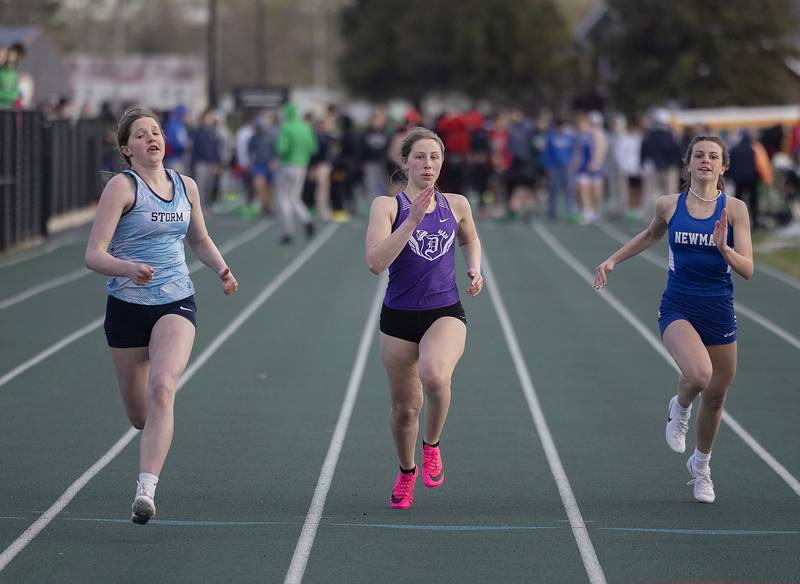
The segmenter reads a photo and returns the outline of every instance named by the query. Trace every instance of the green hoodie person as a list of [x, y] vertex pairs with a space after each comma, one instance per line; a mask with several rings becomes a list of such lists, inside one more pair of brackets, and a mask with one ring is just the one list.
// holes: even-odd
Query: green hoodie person
[[0, 108], [12, 108], [19, 94], [18, 85], [18, 78], [16, 70], [0, 67]]
[[280, 128], [276, 149], [280, 160], [283, 165], [307, 168], [311, 157], [318, 149], [317, 139], [310, 126], [300, 118], [297, 108], [294, 104], [287, 104], [283, 110], [284, 120]]
[[0, 47], [0, 108], [12, 108], [19, 94], [19, 87], [18, 74], [15, 67], [16, 56], [9, 51], [4, 47]]

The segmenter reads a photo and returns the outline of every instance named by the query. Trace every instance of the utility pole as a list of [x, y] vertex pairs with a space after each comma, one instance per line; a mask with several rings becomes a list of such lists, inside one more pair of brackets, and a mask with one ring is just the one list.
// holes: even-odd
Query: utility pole
[[208, 108], [214, 108], [218, 105], [217, 86], [217, 60], [216, 56], [217, 50], [217, 0], [209, 0], [209, 12], [207, 28], [207, 77], [208, 83], [207, 90]]
[[256, 73], [255, 78], [261, 86], [266, 85], [267, 77], [267, 66], [266, 27], [266, 17], [265, 0], [255, 0], [256, 4], [256, 19], [255, 28], [256, 32], [255, 47], [255, 61]]
[[121, 62], [126, 50], [126, 37], [127, 23], [124, 18], [124, 7], [120, 0], [116, 0], [114, 7], [114, 22], [113, 27], [114, 33], [113, 56], [112, 60], [113, 64], [113, 94], [112, 101], [114, 109], [120, 109], [122, 102], [120, 95], [120, 88], [121, 84], [118, 80], [122, 66]]
[[327, 72], [327, 5], [325, 0], [313, 0], [312, 7], [312, 26], [313, 82], [314, 86], [317, 91], [326, 90], [328, 85]]

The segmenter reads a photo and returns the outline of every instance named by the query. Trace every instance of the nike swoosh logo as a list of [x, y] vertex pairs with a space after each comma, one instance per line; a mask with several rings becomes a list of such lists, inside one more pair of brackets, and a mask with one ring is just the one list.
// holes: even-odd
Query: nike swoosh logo
[[394, 503], [400, 503], [402, 500], [402, 498], [398, 498], [393, 495], [391, 497], [391, 501]]
[[192, 310], [188, 308], [182, 307], [184, 306], [179, 306], [179, 309], [187, 311], [192, 312]]
[[448, 221], [448, 218], [444, 218], [446, 219], [440, 219], [439, 222], [444, 222]]
[[443, 469], [438, 475], [434, 476], [431, 475], [430, 477], [433, 481], [437, 481], [440, 480], [443, 475]]

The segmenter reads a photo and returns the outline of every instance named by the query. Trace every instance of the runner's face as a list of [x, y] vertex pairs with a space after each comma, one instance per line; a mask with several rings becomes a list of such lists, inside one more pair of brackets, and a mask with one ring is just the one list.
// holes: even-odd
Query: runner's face
[[128, 156], [134, 161], [145, 163], [148, 162], [159, 162], [163, 160], [165, 147], [164, 138], [159, 123], [151, 117], [143, 117], [138, 119], [132, 124], [130, 136], [128, 140], [127, 147], [129, 150]]
[[407, 166], [409, 179], [418, 189], [423, 189], [434, 184], [438, 178], [440, 173], [443, 160], [441, 148], [436, 140], [427, 138], [418, 140], [414, 143], [407, 159]]
[[690, 161], [689, 168], [692, 179], [702, 182], [713, 182], [715, 185], [719, 176], [724, 172], [723, 163], [723, 154], [721, 146], [714, 142], [708, 141], [702, 141], [695, 144], [692, 150], [692, 155]]

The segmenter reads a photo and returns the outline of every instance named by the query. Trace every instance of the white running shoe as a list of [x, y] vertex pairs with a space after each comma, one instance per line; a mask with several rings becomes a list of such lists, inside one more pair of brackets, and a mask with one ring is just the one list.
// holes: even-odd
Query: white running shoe
[[687, 469], [692, 479], [686, 485], [693, 485], [693, 495], [696, 500], [703, 503], [713, 503], [715, 500], [715, 493], [712, 480], [710, 478], [710, 469], [704, 473], [697, 472], [693, 464], [694, 458], [692, 454], [687, 462]]
[[150, 519], [155, 516], [156, 510], [153, 493], [150, 493], [146, 490], [139, 487], [136, 494], [131, 510], [131, 519], [134, 523], [141, 524], [147, 524]]
[[677, 400], [677, 395], [672, 397], [669, 403], [666, 427], [666, 441], [671, 450], [678, 453], [684, 453], [686, 449], [686, 437], [689, 427], [689, 421], [691, 414], [691, 410], [684, 415], [679, 414], [676, 410]]

